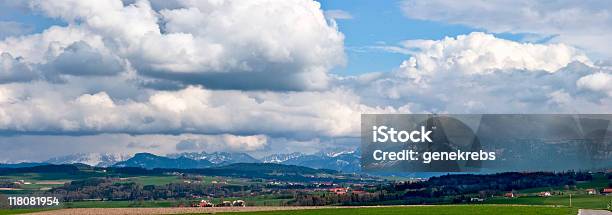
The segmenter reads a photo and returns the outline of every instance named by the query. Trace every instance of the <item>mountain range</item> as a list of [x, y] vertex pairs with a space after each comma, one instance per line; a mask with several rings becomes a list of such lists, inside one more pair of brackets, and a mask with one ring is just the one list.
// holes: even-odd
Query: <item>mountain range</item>
[[318, 169], [329, 169], [344, 172], [360, 172], [359, 162], [360, 154], [355, 151], [334, 151], [325, 153], [307, 154], [298, 152], [285, 154], [274, 154], [258, 159], [255, 158], [246, 153], [226, 152], [190, 152], [171, 154], [165, 156], [161, 156], [148, 153], [138, 153], [133, 156], [119, 154], [101, 153], [85, 153], [73, 154], [49, 159], [43, 162], [45, 164], [68, 164], [81, 163], [93, 166], [107, 167], [111, 166], [118, 167], [138, 167], [150, 169], [159, 168], [171, 168], [184, 169], [199, 168], [218, 167], [238, 163], [266, 163], [281, 164], [301, 166]]
[[166, 157], [173, 158], [178, 158], [183, 157], [198, 161], [205, 160], [217, 166], [219, 166], [236, 163], [260, 163], [261, 161], [245, 153], [220, 152], [206, 153], [208, 152], [184, 152], [186, 153], [170, 154]]
[[131, 158], [127, 160], [119, 162], [113, 165], [115, 167], [139, 167], [147, 169], [162, 168], [192, 169], [211, 167], [212, 163], [207, 160], [196, 160], [188, 158], [183, 156], [176, 158], [172, 158], [160, 156], [148, 153], [137, 153]]

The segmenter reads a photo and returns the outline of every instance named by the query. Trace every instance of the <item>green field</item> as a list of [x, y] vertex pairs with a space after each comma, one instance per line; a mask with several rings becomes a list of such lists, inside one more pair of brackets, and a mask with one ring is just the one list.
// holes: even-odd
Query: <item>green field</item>
[[[480, 214], [485, 215], [493, 214], [497, 215], [512, 214], [538, 214], [542, 215], [577, 214], [577, 209], [564, 207], [549, 207], [527, 206], [499, 206], [487, 205], [477, 206], [471, 205], [469, 206], [466, 205], [462, 206], [419, 206], [397, 207], [382, 207], [358, 208], [328, 209], [315, 209], [301, 210], [279, 211], [249, 212], [247, 214], [263, 215], [280, 215], [284, 214], [299, 215], [341, 215], [345, 214], [350, 215], [368, 215], [372, 214], [393, 215], [399, 214], [408, 215], [424, 214], [463, 215], [467, 214], [478, 215]], [[245, 212], [236, 212], [232, 213], [217, 213], [226, 215], [235, 214], [246, 214]]]
[[180, 177], [174, 176], [140, 176], [136, 177], [130, 177], [129, 180], [144, 185], [163, 185], [173, 183], [178, 183], [184, 181], [179, 178]]
[[593, 179], [590, 181], [579, 181], [575, 186], [576, 190], [566, 190], [563, 186], [551, 187], [542, 187], [519, 190], [518, 189], [518, 193], [535, 193], [545, 191], [560, 191], [569, 192], [576, 191], [584, 194], [584, 189], [597, 189], [597, 190], [608, 187], [608, 186], [612, 181], [607, 178], [606, 175], [599, 173], [593, 175]]
[[[293, 200], [289, 197], [286, 198], [269, 195], [261, 195], [259, 196], [237, 197], [233, 197], [222, 199], [224, 200], [231, 201], [240, 199], [246, 201], [248, 207], [249, 206], [281, 206], [286, 205], [287, 202]], [[222, 202], [221, 198], [217, 198], [212, 201], [214, 204], [218, 204]]]
[[[569, 195], [564, 195], [562, 196], [556, 196], [544, 197], [530, 196], [514, 198], [508, 198], [498, 197], [486, 200], [485, 203], [490, 204], [510, 204], [533, 205], [558, 205], [569, 206]], [[580, 195], [574, 196], [573, 194], [572, 199], [572, 206], [578, 208], [601, 209], [605, 209], [608, 201], [612, 200], [612, 196], [592, 195]]]
[[42, 211], [47, 210], [49, 209], [0, 209], [0, 214], [4, 215], [17, 214], [30, 213]]
[[[350, 215], [367, 215], [371, 214], [394, 215], [398, 214], [413, 215], [420, 214], [461, 215], [467, 214], [480, 215], [484, 215], [493, 214], [497, 215], [514, 214], [532, 214], [549, 215], [569, 214], [573, 215], [577, 214], [577, 208], [559, 207], [529, 206], [484, 205], [456, 205], [454, 206], [409, 206], [387, 207], [348, 208], [336, 208], [316, 209], [298, 210], [276, 211], [248, 212], [216, 213], [222, 215], [250, 214], [261, 215], [280, 215], [284, 214], [299, 215], [341, 215], [345, 214]], [[41, 209], [14, 209], [10, 210], [0, 210], [0, 214], [17, 214], [41, 211]]]

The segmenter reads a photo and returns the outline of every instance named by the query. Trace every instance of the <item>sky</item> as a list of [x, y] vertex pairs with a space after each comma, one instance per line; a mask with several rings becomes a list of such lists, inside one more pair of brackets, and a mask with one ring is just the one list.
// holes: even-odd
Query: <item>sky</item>
[[198, 151], [246, 152], [258, 157], [273, 153], [306, 152], [353, 149], [359, 145], [360, 113], [610, 113], [612, 105], [612, 53], [609, 42], [612, 37], [612, 3], [604, 1], [491, 1], [409, 0], [387, 1], [343, 0], [260, 0], [238, 1], [210, 0], [133, 0], [85, 1], [0, 0], [0, 148], [0, 162], [42, 161], [51, 157], [77, 153], [125, 153], [148, 152], [162, 154]]

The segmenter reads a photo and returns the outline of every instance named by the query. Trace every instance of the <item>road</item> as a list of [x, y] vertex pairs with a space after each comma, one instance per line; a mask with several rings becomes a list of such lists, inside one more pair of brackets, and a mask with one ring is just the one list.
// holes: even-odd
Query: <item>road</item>
[[612, 212], [604, 210], [600, 210], [584, 209], [580, 209], [578, 215], [612, 215]]

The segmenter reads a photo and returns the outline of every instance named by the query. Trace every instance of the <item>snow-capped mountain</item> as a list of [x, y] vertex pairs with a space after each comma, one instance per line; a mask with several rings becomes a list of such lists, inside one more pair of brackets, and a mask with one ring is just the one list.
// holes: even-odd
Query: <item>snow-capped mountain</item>
[[260, 161], [245, 153], [221, 152], [208, 153], [206, 152], [184, 152], [186, 153], [170, 154], [166, 156], [173, 158], [185, 157], [190, 159], [197, 160], [206, 160], [218, 166], [220, 165], [224, 165], [236, 163], [259, 163]]
[[177, 158], [170, 158], [162, 156], [158, 156], [150, 153], [137, 153], [131, 158], [125, 161], [119, 162], [112, 166], [119, 167], [139, 167], [148, 169], [159, 168], [175, 168], [182, 169], [203, 168], [209, 167], [213, 164], [206, 160], [196, 160], [181, 156]]
[[298, 152], [293, 152], [295, 153], [285, 154], [275, 154], [263, 157], [261, 160], [264, 163], [282, 163], [288, 160], [300, 157], [305, 155], [305, 154]]
[[282, 164], [295, 165], [302, 166], [319, 169], [323, 168], [335, 170], [343, 172], [360, 172], [360, 155], [354, 152], [351, 153], [339, 153], [333, 154], [321, 153], [310, 155], [306, 155], [298, 157], [282, 162]]
[[358, 150], [333, 150], [335, 151], [330, 151], [307, 155], [299, 152], [288, 154], [275, 154], [262, 158], [262, 162], [267, 163], [278, 163], [282, 164], [303, 166], [313, 168], [320, 169], [322, 168], [335, 170], [345, 172], [360, 172], [360, 160], [359, 162], [360, 155]]
[[348, 154], [354, 154], [355, 152], [355, 150], [338, 150], [334, 151], [330, 151], [321, 153], [324, 154], [328, 157], [335, 157]]
[[52, 158], [43, 162], [53, 164], [68, 164], [81, 163], [93, 166], [108, 167], [108, 166], [127, 167], [162, 168], [201, 168], [213, 166], [223, 166], [236, 163], [271, 163], [302, 166], [319, 169], [330, 169], [345, 172], [360, 172], [360, 166], [359, 159], [361, 153], [357, 150], [336, 150], [311, 154], [306, 154], [297, 152], [286, 154], [275, 154], [264, 157], [260, 160], [254, 158], [246, 153], [220, 152], [209, 153], [205, 152], [191, 152], [171, 154], [164, 156], [158, 156], [146, 153], [139, 153], [132, 157], [128, 155], [121, 154], [101, 153], [82, 153], [63, 156]]
[[48, 160], [44, 161], [44, 163], [59, 164], [68, 164], [81, 163], [89, 165], [94, 166], [106, 167], [111, 166], [118, 162], [124, 161], [130, 158], [132, 156], [125, 154], [101, 153], [78, 153], [76, 154], [66, 155], [52, 158]]

